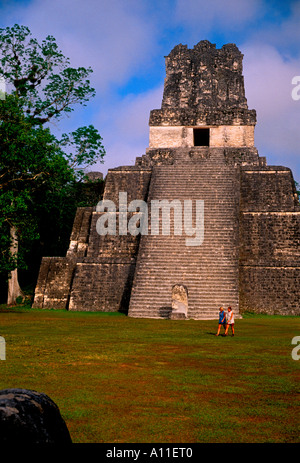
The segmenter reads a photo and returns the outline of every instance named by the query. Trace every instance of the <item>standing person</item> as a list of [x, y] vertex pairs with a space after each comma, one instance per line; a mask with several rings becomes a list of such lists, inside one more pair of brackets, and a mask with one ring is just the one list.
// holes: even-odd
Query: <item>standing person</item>
[[218, 330], [216, 334], [216, 336], [218, 336], [220, 332], [221, 327], [222, 325], [226, 332], [226, 314], [223, 308], [224, 307], [220, 307], [219, 312], [219, 321]]
[[226, 326], [225, 335], [227, 335], [229, 327], [230, 326], [231, 328], [231, 332], [233, 337], [234, 335], [234, 315], [231, 307], [228, 307], [228, 311], [227, 320]]

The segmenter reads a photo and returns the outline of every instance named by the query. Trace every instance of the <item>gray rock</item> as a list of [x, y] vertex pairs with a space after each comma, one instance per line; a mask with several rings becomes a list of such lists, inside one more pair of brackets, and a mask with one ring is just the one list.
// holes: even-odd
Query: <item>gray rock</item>
[[67, 426], [61, 415], [58, 407], [46, 394], [30, 390], [22, 389], [7, 389], [0, 391], [0, 443], [5, 444], [71, 444], [72, 442]]

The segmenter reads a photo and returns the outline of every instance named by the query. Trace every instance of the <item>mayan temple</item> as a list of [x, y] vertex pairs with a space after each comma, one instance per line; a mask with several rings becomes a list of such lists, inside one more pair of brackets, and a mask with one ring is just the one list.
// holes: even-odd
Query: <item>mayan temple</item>
[[[161, 109], [151, 110], [149, 122], [149, 146], [143, 156], [137, 158], [134, 166], [124, 166], [108, 170], [103, 200], [116, 204], [116, 234], [98, 234], [97, 222], [107, 211], [94, 207], [77, 209], [68, 251], [65, 257], [43, 257], [34, 297], [34, 307], [97, 311], [122, 311], [133, 317], [207, 319], [217, 318], [220, 305], [231, 306], [237, 316], [248, 310], [265, 313], [300, 315], [300, 209], [291, 169], [280, 166], [268, 166], [265, 157], [260, 157], [255, 146], [254, 135], [256, 112], [248, 107], [245, 95], [242, 67], [243, 56], [235, 44], [228, 44], [219, 49], [208, 41], [201, 41], [192, 49], [178, 44], [166, 58], [166, 75]], [[158, 205], [161, 200], [170, 205], [170, 233], [162, 233], [163, 213], [153, 221], [153, 204]], [[180, 212], [190, 216], [193, 231], [200, 216], [203, 228], [198, 237], [177, 229]], [[175, 286], [184, 288], [186, 301], [182, 310], [172, 318]], [[139, 213], [140, 223], [146, 223], [145, 233], [124, 233], [124, 224], [135, 218]], [[143, 200], [147, 205], [148, 215], [138, 209], [134, 210], [125, 206], [136, 200]], [[204, 206], [197, 217], [196, 203]], [[120, 204], [120, 192], [127, 201]], [[179, 212], [174, 209], [180, 205], [185, 206]], [[156, 226], [156, 234], [150, 228]]]

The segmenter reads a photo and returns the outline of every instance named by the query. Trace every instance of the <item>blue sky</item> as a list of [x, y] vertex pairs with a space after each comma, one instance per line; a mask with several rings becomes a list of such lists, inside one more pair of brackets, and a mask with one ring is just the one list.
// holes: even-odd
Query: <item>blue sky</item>
[[261, 156], [266, 156], [269, 165], [280, 165], [290, 167], [293, 171], [295, 179], [300, 183], [300, 100], [294, 101], [292, 97], [292, 78], [300, 74], [300, 0], [209, 0], [14, 0], [0, 0], [0, 27], [10, 26], [16, 23], [28, 26], [36, 38], [42, 39], [49, 35], [53, 35], [64, 54], [70, 58], [73, 66], [91, 66], [94, 71], [91, 81], [98, 94], [85, 108], [79, 108], [52, 129], [58, 133], [74, 130], [80, 126], [93, 124], [101, 133], [107, 153], [104, 165], [96, 165], [93, 170], [100, 170], [106, 174], [108, 168], [133, 164], [136, 157], [144, 154], [148, 146], [149, 134], [148, 120], [150, 110], [160, 108], [165, 74], [164, 56], [178, 43], [186, 44], [191, 48], [201, 40], [208, 40], [220, 47], [226, 43], [235, 43], [244, 55], [244, 69], [246, 96], [249, 108], [257, 110], [257, 125], [255, 131], [255, 144]]

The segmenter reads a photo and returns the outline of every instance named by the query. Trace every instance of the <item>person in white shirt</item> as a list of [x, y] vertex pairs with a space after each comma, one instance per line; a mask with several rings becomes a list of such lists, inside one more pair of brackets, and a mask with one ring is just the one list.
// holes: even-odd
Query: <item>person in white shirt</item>
[[234, 335], [234, 315], [231, 307], [228, 307], [228, 312], [227, 316], [226, 325], [225, 335], [229, 334], [228, 333], [229, 325], [231, 328], [231, 332], [233, 337]]

